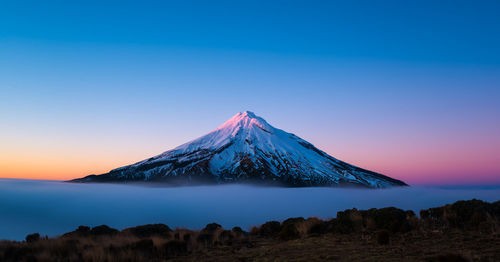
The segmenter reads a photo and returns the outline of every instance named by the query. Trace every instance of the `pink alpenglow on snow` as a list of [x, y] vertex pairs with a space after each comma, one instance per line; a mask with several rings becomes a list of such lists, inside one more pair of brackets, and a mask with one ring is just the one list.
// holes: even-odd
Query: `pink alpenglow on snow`
[[295, 135], [276, 128], [269, 124], [262, 118], [248, 111], [235, 115], [213, 131], [199, 138], [158, 155], [131, 165], [112, 170], [108, 173], [100, 175], [92, 175], [72, 181], [77, 182], [112, 182], [135, 181], [161, 182], [179, 185], [195, 184], [251, 183], [258, 184], [267, 184], [289, 186], [354, 186], [374, 188], [384, 188], [394, 186], [407, 186], [404, 182], [367, 170], [348, 164], [333, 157], [320, 150], [308, 142]]

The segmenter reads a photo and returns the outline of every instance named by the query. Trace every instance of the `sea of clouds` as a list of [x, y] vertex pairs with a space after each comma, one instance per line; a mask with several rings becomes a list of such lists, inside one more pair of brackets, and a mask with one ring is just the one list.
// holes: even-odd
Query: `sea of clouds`
[[27, 234], [37, 232], [43, 235], [54, 236], [73, 230], [80, 225], [94, 226], [104, 224], [119, 229], [148, 223], [163, 223], [172, 227], [184, 227], [199, 229], [212, 222], [217, 222], [227, 229], [237, 225], [245, 229], [272, 220], [283, 220], [287, 218], [300, 216], [305, 217], [315, 216], [323, 218], [335, 217], [337, 211], [353, 208], [364, 209], [393, 206], [418, 213], [422, 209], [438, 206], [460, 200], [466, 200], [474, 198], [489, 201], [500, 201], [500, 187], [410, 187], [379, 190], [327, 188], [283, 188], [236, 185], [183, 187], [169, 187], [138, 185], [110, 184], [83, 184], [48, 181], [0, 179], [0, 239], [22, 240]]

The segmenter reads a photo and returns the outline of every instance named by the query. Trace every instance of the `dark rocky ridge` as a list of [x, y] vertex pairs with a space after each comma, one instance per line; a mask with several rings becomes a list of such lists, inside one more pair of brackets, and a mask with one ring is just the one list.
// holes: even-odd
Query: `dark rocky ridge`
[[110, 262], [121, 261], [243, 261], [268, 260], [290, 261], [323, 261], [327, 260], [342, 261], [500, 261], [500, 201], [489, 203], [474, 199], [420, 211], [421, 219], [412, 212], [392, 207], [364, 210], [351, 209], [339, 212], [336, 218], [325, 220], [317, 218], [292, 218], [282, 221], [269, 221], [246, 232], [240, 228], [225, 229], [217, 223], [211, 223], [201, 230], [192, 230], [180, 228], [173, 229], [163, 224], [153, 224], [127, 228], [120, 231], [104, 225], [91, 228], [84, 226], [56, 238], [41, 237], [39, 233], [29, 234], [24, 242], [8, 241], [0, 241], [0, 261], [68, 261], [106, 261]]

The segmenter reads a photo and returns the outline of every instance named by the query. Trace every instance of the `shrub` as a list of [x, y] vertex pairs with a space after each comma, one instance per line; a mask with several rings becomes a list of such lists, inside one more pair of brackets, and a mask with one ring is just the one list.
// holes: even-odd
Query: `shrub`
[[347, 217], [342, 217], [340, 218], [334, 218], [327, 222], [327, 230], [328, 232], [344, 234], [348, 234], [353, 232], [354, 228], [351, 220]]
[[253, 236], [258, 235], [260, 234], [260, 228], [255, 226], [252, 226], [249, 233], [251, 235], [255, 235]]
[[452, 227], [465, 228], [477, 228], [481, 223], [486, 221], [488, 216], [491, 213], [493, 213], [492, 205], [486, 202], [479, 200], [474, 199], [467, 201], [458, 201], [450, 206], [445, 206], [445, 208], [450, 209], [453, 216], [445, 216], [445, 219], [449, 222]]
[[90, 227], [86, 226], [79, 226], [76, 231], [73, 232], [83, 233], [87, 233], [90, 232]]
[[313, 223], [311, 224], [307, 232], [310, 235], [319, 235], [327, 233], [327, 223], [323, 221], [319, 221], [315, 223]]
[[480, 200], [473, 199], [468, 201], [458, 201], [452, 204], [441, 207], [427, 209], [420, 212], [422, 220], [426, 226], [433, 228], [441, 228], [478, 229], [483, 229], [490, 232], [493, 229], [500, 219], [500, 204], [497, 202], [491, 204]]
[[279, 238], [283, 240], [290, 240], [300, 238], [300, 234], [295, 223], [286, 223], [282, 228], [279, 234]]
[[315, 235], [324, 234], [326, 231], [324, 225], [324, 221], [318, 218], [314, 217], [310, 217], [302, 222], [297, 224], [297, 229], [299, 232], [301, 236], [311, 235]]
[[[377, 209], [372, 209], [367, 211], [366, 215], [373, 218], [375, 222], [377, 229], [383, 229], [388, 230], [393, 233], [400, 232], [406, 232], [410, 230], [410, 226], [407, 219], [407, 214], [405, 211], [392, 207]], [[413, 213], [408, 213], [410, 215], [415, 213], [411, 212]]]
[[124, 232], [129, 233], [137, 237], [142, 238], [146, 238], [154, 236], [161, 236], [168, 237], [172, 231], [167, 225], [161, 224], [150, 224], [146, 225], [143, 225], [135, 227], [125, 229], [121, 232]]
[[269, 221], [271, 222], [267, 222], [260, 227], [258, 231], [260, 236], [269, 237], [271, 237], [277, 235], [281, 230], [281, 226], [280, 222], [276, 221]]
[[290, 224], [297, 224], [305, 221], [306, 220], [302, 217], [297, 217], [293, 218], [289, 218], [282, 222], [282, 226], [284, 226]]
[[297, 217], [293, 218], [290, 218], [283, 221], [281, 225], [281, 229], [279, 235], [280, 239], [285, 240], [289, 240], [296, 239], [301, 237], [301, 235], [306, 235], [309, 229], [311, 223], [315, 223], [314, 222], [319, 219], [315, 219], [309, 218], [311, 219], [306, 220], [302, 217]]
[[36, 241], [40, 240], [40, 234], [38, 233], [34, 233], [32, 234], [28, 234], [25, 239], [26, 239], [26, 242], [31, 243], [38, 242]]
[[327, 231], [335, 233], [344, 233], [359, 232], [365, 230], [371, 230], [384, 229], [394, 233], [397, 232], [406, 232], [412, 229], [408, 219], [416, 216], [412, 211], [405, 211], [392, 207], [387, 207], [389, 208], [375, 209], [359, 211], [356, 209], [342, 211], [337, 213], [337, 217], [327, 222]]
[[111, 235], [117, 234], [119, 231], [115, 229], [111, 228], [106, 225], [101, 225], [95, 227], [90, 230], [90, 234], [94, 236], [98, 236]]
[[210, 223], [209, 225], [208, 223], [202, 231], [210, 233], [212, 233], [216, 231], [221, 228], [222, 228], [222, 226], [216, 223]]
[[66, 233], [62, 236], [65, 237], [85, 237], [89, 235], [90, 233], [90, 227], [81, 225], [75, 230], [71, 232]]
[[244, 231], [240, 228], [242, 227], [233, 227], [232, 230], [231, 230], [236, 237], [241, 237], [248, 234], [247, 233], [247, 232]]

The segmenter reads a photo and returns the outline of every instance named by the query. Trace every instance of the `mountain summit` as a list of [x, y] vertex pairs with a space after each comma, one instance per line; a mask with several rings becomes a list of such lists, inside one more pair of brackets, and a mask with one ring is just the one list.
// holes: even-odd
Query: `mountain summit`
[[358, 186], [376, 188], [381, 188], [393, 186], [407, 186], [404, 182], [367, 170], [359, 168], [331, 157], [308, 142], [292, 134], [273, 127], [262, 118], [249, 111], [235, 115], [213, 131], [199, 138], [156, 156], [131, 165], [118, 168], [101, 175], [92, 175], [82, 178], [73, 180], [73, 182], [117, 182], [140, 181], [155, 181], [176, 184], [259, 183], [267, 183], [288, 186]]

